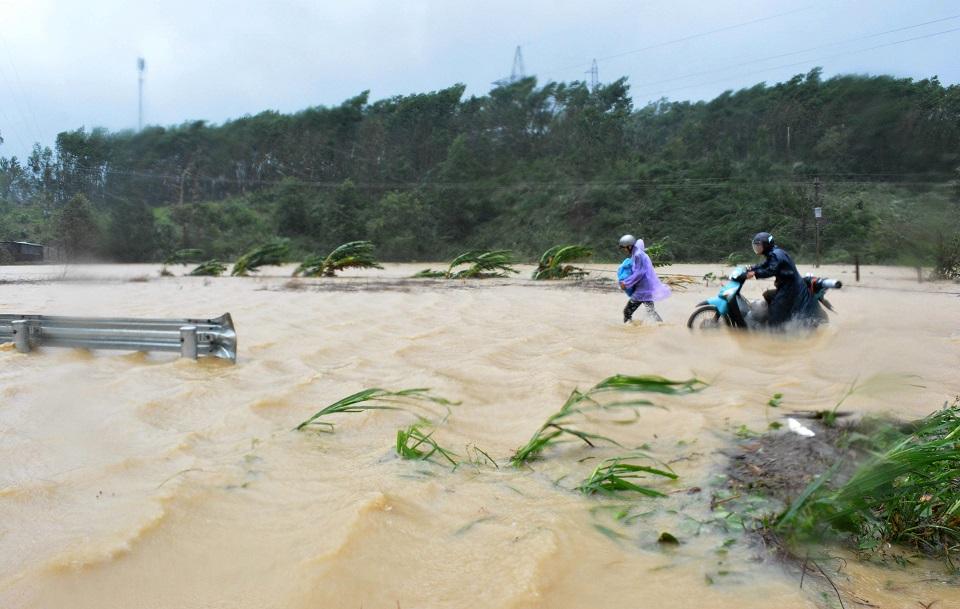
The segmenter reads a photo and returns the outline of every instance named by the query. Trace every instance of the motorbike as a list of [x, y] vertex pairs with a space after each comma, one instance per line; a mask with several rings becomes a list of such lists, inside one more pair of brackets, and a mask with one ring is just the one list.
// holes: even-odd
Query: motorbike
[[[698, 303], [697, 307], [688, 320], [687, 325], [691, 330], [702, 330], [726, 326], [746, 330], [753, 330], [765, 328], [768, 316], [768, 304], [765, 298], [749, 301], [740, 293], [747, 278], [747, 269], [739, 266], [730, 274], [728, 282], [722, 286], [717, 296]], [[806, 275], [803, 279], [804, 283], [818, 303], [818, 314], [813, 324], [818, 325], [827, 321], [825, 309], [835, 313], [834, 307], [825, 297], [828, 290], [842, 288], [842, 281]]]

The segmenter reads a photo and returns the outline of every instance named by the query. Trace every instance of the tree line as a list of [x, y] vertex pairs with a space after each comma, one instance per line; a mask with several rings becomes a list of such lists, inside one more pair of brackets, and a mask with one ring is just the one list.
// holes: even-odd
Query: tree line
[[[0, 157], [0, 239], [60, 243], [73, 258], [93, 257], [122, 261], [158, 261], [176, 249], [197, 248], [212, 258], [228, 259], [276, 236], [289, 238], [296, 255], [329, 250], [346, 241], [372, 240], [382, 260], [438, 260], [471, 248], [508, 249], [530, 260], [557, 243], [579, 243], [613, 259], [613, 239], [627, 231], [664, 244], [676, 260], [717, 260], [749, 251], [749, 236], [760, 230], [769, 230], [801, 259], [813, 257], [818, 227], [825, 261], [932, 262], [940, 240], [950, 241], [960, 228], [960, 85], [943, 86], [938, 80], [851, 75], [823, 79], [816, 69], [772, 86], [764, 83], [701, 102], [661, 100], [635, 109], [626, 78], [591, 88], [583, 82], [539, 84], [533, 77], [494, 88], [486, 95], [465, 97], [463, 84], [432, 92], [371, 101], [366, 91], [334, 107], [315, 106], [290, 115], [269, 111], [215, 125], [200, 121], [133, 132], [81, 128], [59, 134], [52, 149], [36, 145], [27, 159]], [[816, 226], [812, 207], [823, 208], [824, 224]]]

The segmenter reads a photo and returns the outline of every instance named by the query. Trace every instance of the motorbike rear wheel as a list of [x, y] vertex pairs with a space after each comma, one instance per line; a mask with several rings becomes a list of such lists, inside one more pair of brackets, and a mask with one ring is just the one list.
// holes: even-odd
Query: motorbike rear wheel
[[687, 324], [688, 328], [694, 331], [708, 331], [731, 325], [729, 320], [726, 316], [721, 316], [716, 307], [712, 305], [704, 305], [697, 308], [689, 318]]

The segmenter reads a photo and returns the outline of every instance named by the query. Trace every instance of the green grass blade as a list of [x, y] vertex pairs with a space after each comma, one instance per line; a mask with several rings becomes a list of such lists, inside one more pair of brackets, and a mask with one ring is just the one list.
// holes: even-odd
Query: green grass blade
[[673, 380], [658, 376], [641, 376], [615, 375], [605, 379], [585, 392], [574, 389], [559, 410], [548, 418], [546, 422], [537, 430], [526, 444], [515, 451], [510, 462], [515, 466], [519, 466], [540, 455], [549, 444], [558, 441], [561, 436], [568, 435], [578, 438], [592, 447], [595, 440], [606, 442], [619, 446], [617, 442], [611, 438], [576, 428], [571, 426], [575, 420], [586, 418], [589, 413], [656, 406], [650, 401], [642, 398], [625, 400], [600, 401], [599, 396], [611, 393], [633, 393], [644, 392], [674, 395], [682, 395], [702, 390], [708, 385], [699, 379]]
[[343, 413], [353, 413], [371, 410], [408, 410], [419, 402], [427, 402], [444, 406], [449, 411], [449, 406], [460, 403], [428, 393], [430, 389], [422, 388], [406, 389], [398, 391], [391, 391], [379, 388], [368, 388], [345, 397], [323, 408], [296, 426], [293, 430], [302, 430], [308, 426], [320, 424], [332, 428], [332, 424], [328, 422], [317, 422], [320, 418], [334, 414]]

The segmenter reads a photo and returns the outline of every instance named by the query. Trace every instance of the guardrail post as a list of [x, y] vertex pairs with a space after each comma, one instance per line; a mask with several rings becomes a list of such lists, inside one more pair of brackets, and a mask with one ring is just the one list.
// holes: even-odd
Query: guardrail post
[[31, 349], [29, 338], [29, 326], [28, 321], [24, 320], [11, 321], [12, 330], [14, 337], [14, 341], [17, 351], [21, 353], [28, 353]]
[[197, 331], [197, 326], [188, 325], [180, 327], [181, 357], [188, 358], [196, 360], [198, 356]]

